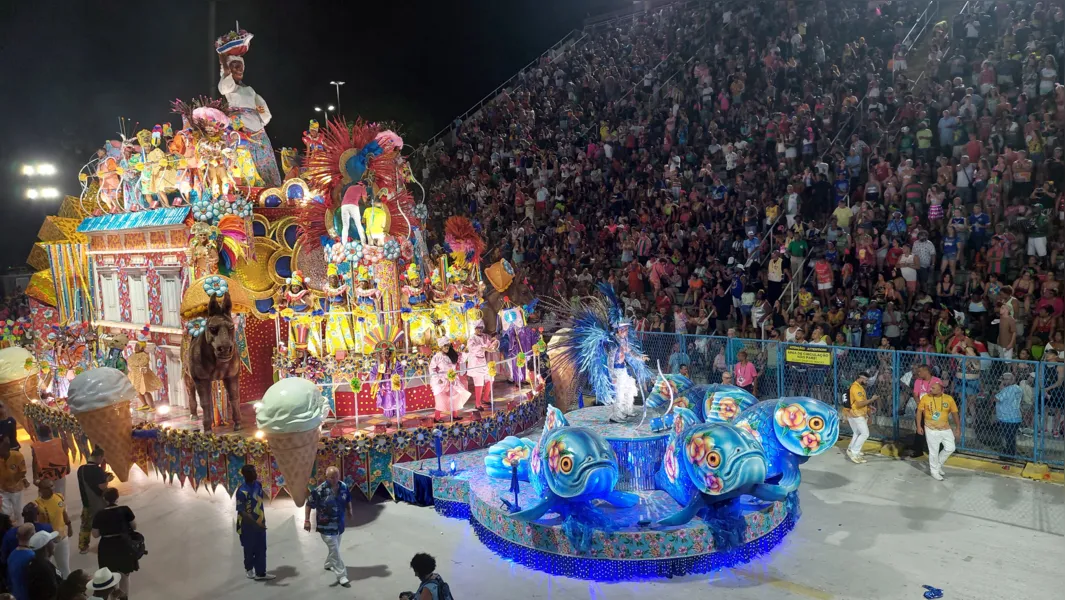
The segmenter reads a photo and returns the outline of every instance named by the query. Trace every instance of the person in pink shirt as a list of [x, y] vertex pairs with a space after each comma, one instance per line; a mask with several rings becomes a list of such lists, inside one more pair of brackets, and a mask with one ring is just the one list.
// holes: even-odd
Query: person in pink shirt
[[758, 374], [757, 370], [754, 364], [748, 361], [746, 350], [742, 350], [737, 353], [737, 362], [733, 368], [733, 373], [736, 385], [744, 389], [753, 394], [757, 394], [756, 381]]

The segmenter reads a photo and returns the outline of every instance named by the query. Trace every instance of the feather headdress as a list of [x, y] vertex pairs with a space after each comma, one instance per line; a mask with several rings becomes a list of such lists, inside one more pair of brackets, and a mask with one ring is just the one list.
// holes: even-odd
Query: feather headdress
[[642, 351], [639, 339], [631, 329], [619, 331], [620, 327], [627, 326], [622, 307], [610, 285], [601, 283], [597, 286], [601, 295], [583, 298], [579, 305], [575, 307], [565, 300], [546, 300], [545, 304], [564, 319], [551, 340], [552, 362], [558, 372], [577, 378], [578, 386], [589, 385], [600, 403], [611, 404], [616, 400], [615, 384], [611, 373], [616, 353], [623, 341], [628, 349], [625, 358], [626, 364], [639, 386], [651, 379], [652, 375]]
[[218, 244], [219, 264], [219, 272], [224, 275], [229, 275], [235, 269], [237, 264], [244, 256], [249, 241], [244, 220], [236, 215], [224, 215], [219, 221], [217, 226], [220, 239]]
[[468, 262], [479, 266], [485, 247], [485, 243], [474, 227], [471, 221], [464, 217], [454, 216], [448, 218], [445, 223], [445, 242], [449, 246], [452, 259], [457, 266], [464, 267]]
[[172, 111], [181, 116], [184, 124], [198, 134], [207, 135], [206, 126], [210, 123], [215, 123], [224, 128], [229, 122], [231, 111], [225, 98], [213, 99], [205, 97], [199, 97], [187, 103], [179, 99], [172, 102]]

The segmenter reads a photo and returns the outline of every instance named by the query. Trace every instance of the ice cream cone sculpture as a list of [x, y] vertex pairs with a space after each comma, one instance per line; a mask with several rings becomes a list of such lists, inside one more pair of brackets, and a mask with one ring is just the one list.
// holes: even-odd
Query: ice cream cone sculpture
[[326, 403], [318, 387], [312, 381], [294, 377], [280, 380], [268, 389], [262, 400], [256, 416], [258, 428], [264, 432], [270, 451], [284, 479], [285, 488], [298, 506], [303, 506], [309, 494], [308, 485], [315, 463], [321, 426], [326, 413]]
[[21, 347], [11, 347], [0, 350], [0, 400], [5, 406], [8, 412], [16, 421], [32, 438], [36, 438], [32, 427], [25, 415], [25, 407], [32, 402], [39, 400], [38, 383], [38, 370], [33, 364], [33, 354]]
[[83, 372], [71, 382], [68, 395], [68, 403], [71, 413], [75, 416], [92, 445], [104, 447], [106, 461], [120, 481], [127, 482], [132, 462], [132, 417], [129, 403], [137, 395], [126, 374], [114, 368], [102, 367]]

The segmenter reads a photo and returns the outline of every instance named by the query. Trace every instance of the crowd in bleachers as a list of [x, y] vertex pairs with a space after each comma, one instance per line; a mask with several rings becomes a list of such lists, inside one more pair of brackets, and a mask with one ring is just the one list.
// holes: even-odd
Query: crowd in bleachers
[[[837, 0], [758, 0], [746, 3], [681, 4], [589, 29], [577, 42], [525, 72], [514, 85], [427, 151], [425, 167], [437, 206], [476, 218], [490, 239], [494, 255], [515, 263], [539, 294], [578, 299], [598, 280], [613, 282], [641, 329], [664, 332], [727, 334], [738, 337], [1058, 361], [1065, 356], [1061, 273], [1065, 265], [1063, 220], [1065, 89], [1059, 84], [1065, 20], [1061, 7], [1037, 2], [970, 1], [964, 14], [928, 25], [920, 44], [908, 53], [908, 34], [925, 2], [854, 3]], [[1047, 399], [1065, 402], [1065, 377], [1048, 377]], [[919, 74], [914, 53], [928, 53]], [[1052, 428], [1061, 430], [1061, 408]]]

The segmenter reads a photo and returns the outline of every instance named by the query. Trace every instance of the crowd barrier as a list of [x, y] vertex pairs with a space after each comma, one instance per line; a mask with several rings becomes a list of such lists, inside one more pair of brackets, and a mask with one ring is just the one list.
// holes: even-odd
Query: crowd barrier
[[[756, 393], [759, 397], [812, 396], [839, 407], [841, 398], [862, 371], [875, 371], [875, 378], [867, 387], [868, 394], [878, 396], [869, 419], [871, 439], [896, 442], [906, 447], [914, 443], [917, 400], [912, 393], [916, 367], [925, 364], [958, 404], [961, 428], [956, 444], [959, 452], [1016, 461], [1065, 466], [1065, 441], [1051, 431], [1060, 421], [1065, 390], [1053, 387], [1060, 379], [1059, 363], [999, 359], [986, 356], [971, 356], [789, 343], [781, 341], [732, 338], [715, 336], [640, 332], [643, 349], [653, 369], [659, 366], [663, 373], [679, 371], [681, 364], [688, 364], [689, 376], [695, 383], [719, 383], [723, 372], [736, 363], [742, 350], [757, 369]], [[1010, 372], [1020, 391], [1019, 419], [1014, 408], [1018, 389], [1005, 390], [1003, 375]], [[848, 431], [845, 420], [841, 428]]]

